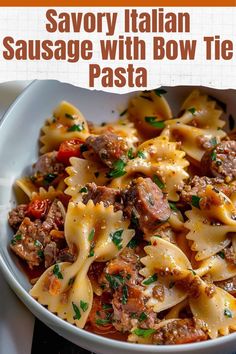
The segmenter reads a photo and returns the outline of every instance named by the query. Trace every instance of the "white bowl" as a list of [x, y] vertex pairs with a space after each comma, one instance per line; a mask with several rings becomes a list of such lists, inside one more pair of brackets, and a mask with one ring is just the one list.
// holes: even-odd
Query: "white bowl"
[[[55, 81], [35, 81], [21, 94], [8, 110], [0, 123], [0, 248], [0, 266], [7, 281], [11, 287], [33, 314], [55, 331], [72, 342], [89, 350], [101, 354], [127, 354], [138, 353], [142, 354], [153, 353], [177, 353], [232, 354], [236, 349], [236, 333], [213, 340], [192, 344], [173, 346], [162, 346], [140, 345], [112, 340], [82, 330], [60, 319], [38, 303], [28, 294], [30, 285], [19, 264], [18, 260], [9, 249], [9, 243], [12, 232], [7, 223], [7, 213], [15, 203], [12, 185], [15, 179], [26, 172], [29, 167], [37, 158], [39, 132], [46, 118], [50, 116], [56, 105], [62, 100], [67, 100], [78, 107], [88, 120], [99, 122], [111, 120], [118, 117], [120, 112], [127, 106], [127, 101], [132, 94], [124, 95], [119, 95], [82, 89]], [[231, 113], [236, 118], [236, 92], [232, 90], [219, 90], [200, 88], [204, 91], [218, 98], [227, 104], [227, 116]], [[168, 100], [175, 113], [177, 113], [181, 103], [186, 96], [192, 89], [191, 86], [168, 88], [165, 96]]]

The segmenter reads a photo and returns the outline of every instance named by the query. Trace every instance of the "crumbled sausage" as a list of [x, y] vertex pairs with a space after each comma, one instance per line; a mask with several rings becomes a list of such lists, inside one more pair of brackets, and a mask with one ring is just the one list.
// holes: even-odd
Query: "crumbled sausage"
[[88, 192], [83, 195], [83, 204], [87, 204], [90, 199], [93, 200], [94, 204], [98, 203], [103, 202], [104, 206], [107, 207], [111, 205], [113, 205], [115, 211], [119, 210], [122, 208], [121, 195], [120, 191], [115, 189], [104, 186], [98, 186], [94, 183], [89, 183], [86, 185], [87, 191]]
[[9, 214], [8, 221], [10, 226], [15, 230], [17, 230], [21, 223], [25, 217], [26, 216], [28, 207], [27, 204], [21, 204], [9, 212]]

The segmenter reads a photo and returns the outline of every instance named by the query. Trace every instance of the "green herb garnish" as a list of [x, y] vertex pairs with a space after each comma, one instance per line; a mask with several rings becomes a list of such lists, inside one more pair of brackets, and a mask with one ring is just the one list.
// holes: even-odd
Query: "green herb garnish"
[[155, 89], [154, 91], [157, 96], [160, 97], [162, 97], [160, 96], [167, 93], [167, 91], [163, 89]]
[[84, 130], [84, 123], [80, 124], [75, 124], [70, 127], [69, 127], [67, 131], [70, 132], [78, 131], [80, 132]]
[[168, 202], [170, 207], [173, 211], [178, 212], [179, 210], [176, 206], [176, 204], [172, 202]]
[[87, 193], [88, 191], [87, 187], [82, 187], [79, 192], [82, 193]]
[[128, 111], [128, 108], [125, 109], [125, 110], [120, 113], [120, 117], [124, 116]]
[[195, 195], [192, 195], [191, 200], [191, 202], [192, 206], [193, 206], [200, 209], [200, 203], [199, 205], [201, 198]]
[[95, 233], [95, 229], [93, 228], [90, 232], [88, 238], [89, 241], [92, 241], [94, 238]]
[[124, 175], [125, 173], [126, 175], [126, 172], [124, 168], [125, 168], [126, 164], [123, 160], [120, 159], [116, 161], [113, 164], [113, 168], [107, 175], [108, 178], [116, 178]]
[[134, 236], [130, 241], [127, 246], [128, 247], [132, 249], [136, 248], [139, 242], [138, 238]]
[[109, 319], [96, 319], [96, 324], [99, 325], [105, 325], [111, 323], [111, 320]]
[[147, 279], [143, 281], [144, 286], [145, 285], [149, 285], [156, 281], [157, 281], [158, 277], [157, 274], [154, 274]]
[[191, 268], [187, 269], [187, 270], [191, 271], [194, 276], [196, 275], [196, 272], [192, 269]]
[[144, 329], [138, 328], [134, 330], [133, 333], [139, 337], [147, 338], [148, 337], [156, 332], [156, 330], [154, 329]]
[[103, 304], [102, 307], [104, 310], [108, 310], [112, 309], [112, 305], [110, 304]]
[[122, 238], [122, 234], [124, 230], [122, 229], [118, 230], [113, 233], [110, 233], [110, 238], [111, 236], [112, 241], [116, 246], [118, 249], [119, 251], [122, 247], [122, 243], [123, 239]]
[[197, 108], [192, 107], [187, 110], [193, 115], [195, 115], [196, 109]]
[[94, 256], [94, 251], [95, 245], [91, 245], [89, 255], [88, 256], [89, 258]]
[[72, 317], [75, 319], [79, 320], [81, 317], [81, 313], [78, 307], [75, 303], [72, 302], [73, 309], [75, 313], [76, 314]]
[[214, 149], [211, 153], [211, 159], [212, 161], [216, 161], [216, 159], [217, 155], [215, 150]]
[[43, 247], [42, 243], [38, 240], [35, 240], [34, 243], [35, 246], [38, 247]]
[[61, 272], [60, 271], [59, 265], [57, 264], [56, 263], [53, 269], [53, 274], [59, 279], [63, 279], [63, 276]]
[[229, 318], [232, 318], [233, 316], [232, 312], [230, 312], [232, 311], [226, 308], [224, 310], [224, 315]]
[[128, 300], [128, 289], [127, 285], [124, 285], [122, 288], [122, 297], [121, 301], [124, 306], [127, 302]]
[[130, 160], [134, 159], [133, 150], [131, 147], [128, 151], [127, 155]]
[[155, 116], [146, 116], [145, 119], [146, 122], [156, 128], [158, 128], [162, 129], [166, 126], [165, 125], [164, 121], [157, 121], [157, 117]]
[[65, 117], [69, 119], [74, 120], [74, 118], [71, 114], [65, 113]]
[[44, 176], [43, 178], [45, 183], [49, 184], [53, 182], [58, 175], [53, 173], [51, 173], [44, 175]]
[[15, 235], [11, 241], [11, 244], [14, 245], [18, 242], [16, 241], [20, 241], [22, 239], [22, 235], [20, 234], [16, 234], [18, 235]]
[[89, 304], [88, 303], [81, 300], [80, 303], [80, 307], [84, 313], [85, 312], [86, 312], [89, 306]]
[[138, 157], [144, 159], [146, 158], [145, 154], [141, 151], [138, 151], [137, 154]]
[[124, 285], [124, 281], [125, 282], [122, 276], [118, 274], [116, 275], [114, 275], [106, 274], [106, 278], [108, 281], [111, 289], [115, 290], [121, 286]]
[[154, 175], [153, 178], [154, 183], [161, 189], [163, 189], [165, 186], [165, 184], [161, 181], [157, 175]]
[[210, 144], [213, 146], [217, 145], [217, 141], [216, 137], [214, 137], [210, 139]]
[[44, 254], [43, 250], [39, 250], [38, 249], [37, 254], [42, 260], [44, 258]]
[[142, 312], [139, 317], [138, 319], [140, 323], [141, 322], [147, 319], [148, 317], [146, 313], [144, 312]]
[[217, 255], [218, 255], [223, 259], [225, 259], [225, 253], [222, 251], [218, 252]]

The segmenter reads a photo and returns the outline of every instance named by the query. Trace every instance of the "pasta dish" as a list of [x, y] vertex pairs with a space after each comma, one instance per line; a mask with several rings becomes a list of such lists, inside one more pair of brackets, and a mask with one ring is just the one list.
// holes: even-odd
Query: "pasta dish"
[[194, 89], [183, 103], [178, 116], [173, 116], [170, 105], [165, 98], [166, 91], [162, 89], [142, 92], [131, 98], [127, 108], [116, 121], [99, 124], [86, 120], [78, 108], [65, 101], [61, 102], [44, 124], [40, 136], [40, 156], [32, 167], [30, 175], [17, 179], [16, 186], [27, 198], [26, 202], [21, 201], [9, 214], [9, 223], [14, 232], [10, 244], [11, 250], [19, 257], [20, 263], [29, 276], [32, 287], [30, 291], [31, 296], [53, 313], [77, 327], [111, 338], [137, 343], [161, 345], [192, 343], [216, 338], [236, 331], [236, 140], [233, 132], [228, 133], [223, 129], [226, 123], [222, 118], [223, 108], [221, 102]]

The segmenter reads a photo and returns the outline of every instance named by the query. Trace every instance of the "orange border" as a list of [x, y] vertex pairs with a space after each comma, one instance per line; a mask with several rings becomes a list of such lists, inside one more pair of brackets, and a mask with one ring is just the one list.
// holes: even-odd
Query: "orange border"
[[57, 7], [61, 6], [66, 7], [95, 7], [93, 6], [102, 7], [113, 7], [117, 6], [128, 7], [132, 6], [137, 7], [144, 7], [148, 6], [159, 7], [170, 7], [168, 6], [182, 7], [186, 6], [193, 7], [200, 7], [204, 6], [215, 7], [219, 6], [222, 7], [236, 6], [236, 0], [158, 0], [160, 1], [152, 0], [116, 0], [112, 1], [108, 0], [48, 0], [36, 0], [32, 1], [28, 0], [0, 0], [0, 6], [4, 6], [31, 7]]

